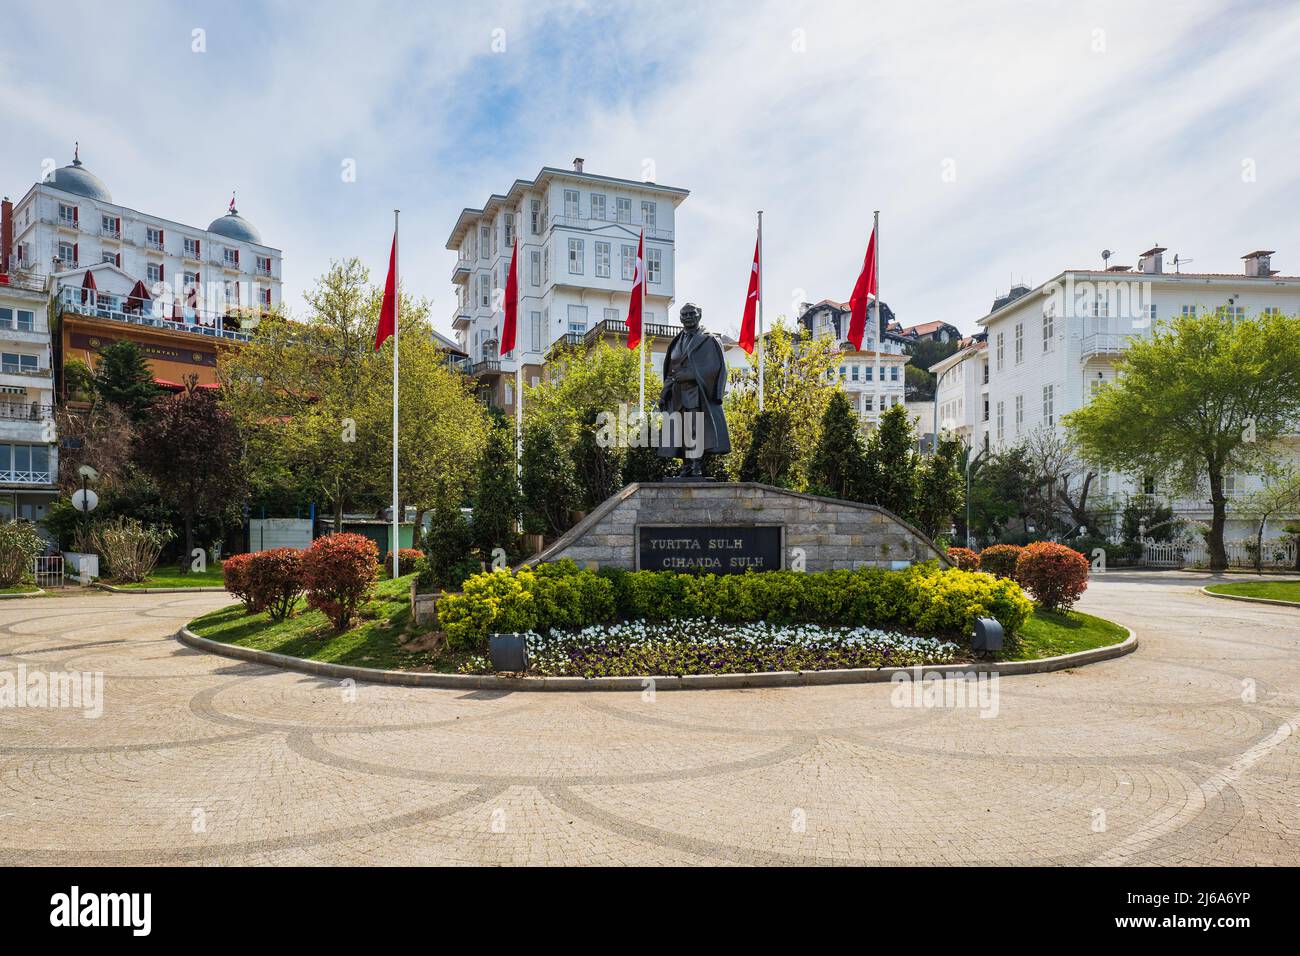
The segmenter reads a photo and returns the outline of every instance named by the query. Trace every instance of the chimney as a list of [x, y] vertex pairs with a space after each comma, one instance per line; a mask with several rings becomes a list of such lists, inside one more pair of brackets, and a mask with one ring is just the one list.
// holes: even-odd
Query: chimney
[[6, 195], [0, 203], [0, 273], [9, 273], [13, 242], [13, 204]]
[[1245, 264], [1245, 275], [1249, 277], [1268, 277], [1275, 274], [1277, 270], [1271, 270], [1271, 256], [1274, 251], [1270, 250], [1257, 250], [1242, 257]]
[[575, 157], [573, 160], [573, 169], [575, 172], [582, 173], [583, 171], [584, 159], [581, 157]]
[[1163, 274], [1163, 264], [1162, 255], [1166, 248], [1156, 245], [1141, 254], [1139, 259], [1138, 272], [1149, 274]]

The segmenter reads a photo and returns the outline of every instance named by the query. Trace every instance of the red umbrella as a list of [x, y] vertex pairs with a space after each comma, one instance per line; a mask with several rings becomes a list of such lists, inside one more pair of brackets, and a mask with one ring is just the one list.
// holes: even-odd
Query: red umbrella
[[127, 297], [126, 308], [127, 311], [142, 311], [144, 303], [152, 300], [142, 281], [137, 280]]
[[95, 280], [91, 271], [88, 268], [85, 273], [82, 285], [82, 304], [86, 304], [88, 300], [90, 292], [96, 292], [97, 288]]

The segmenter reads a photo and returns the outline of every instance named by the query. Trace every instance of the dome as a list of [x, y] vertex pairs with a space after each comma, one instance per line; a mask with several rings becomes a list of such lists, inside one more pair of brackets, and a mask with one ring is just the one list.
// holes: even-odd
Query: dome
[[79, 158], [74, 158], [73, 164], [54, 170], [45, 180], [45, 184], [65, 192], [107, 203], [112, 203], [111, 194], [103, 182], [96, 176], [84, 168]]
[[260, 234], [254, 226], [238, 214], [232, 203], [230, 211], [225, 215], [211, 222], [207, 231], [236, 240], [262, 245]]

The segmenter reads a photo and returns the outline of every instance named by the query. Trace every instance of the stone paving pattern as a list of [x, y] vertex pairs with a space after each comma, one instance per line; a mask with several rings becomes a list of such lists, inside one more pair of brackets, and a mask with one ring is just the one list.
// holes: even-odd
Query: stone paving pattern
[[0, 604], [0, 669], [97, 670], [105, 672], [106, 713], [95, 721], [70, 710], [0, 709], [0, 861], [4, 864], [1092, 864], [1300, 864], [1300, 610], [1220, 601], [1197, 593], [1206, 575], [1112, 571], [1095, 579], [1081, 607], [1137, 629], [1143, 644], [1134, 655], [1076, 670], [1002, 679], [996, 718], [972, 710], [894, 708], [889, 684], [719, 691], [581, 694], [468, 692], [358, 684], [353, 702], [337, 682], [232, 661], [184, 648], [169, 636], [185, 621], [224, 602], [222, 595], [80, 595]]

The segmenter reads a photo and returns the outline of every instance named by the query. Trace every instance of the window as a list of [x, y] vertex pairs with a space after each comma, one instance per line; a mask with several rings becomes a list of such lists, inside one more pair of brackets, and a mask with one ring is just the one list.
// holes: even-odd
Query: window
[[24, 373], [35, 373], [38, 369], [38, 359], [36, 355], [4, 352], [0, 356], [0, 370], [7, 374]]
[[550, 264], [549, 245], [543, 249], [543, 281], [549, 283], [550, 279]]
[[115, 217], [101, 214], [101, 234], [110, 237], [120, 237], [119, 220]]
[[1099, 291], [1093, 302], [1093, 317], [1109, 317], [1108, 299], [1103, 292]]
[[530, 200], [530, 217], [531, 233], [534, 235], [539, 235], [541, 231], [541, 203], [539, 199]]
[[108, 252], [101, 252], [101, 263], [116, 264], [117, 256], [116, 254]]
[[0, 480], [11, 481], [24, 481], [44, 483], [49, 481], [49, 446], [42, 445], [0, 444]]
[[200, 259], [200, 240], [186, 236], [183, 240], [183, 252], [186, 258], [196, 259]]
[[580, 214], [580, 201], [579, 192], [576, 190], [564, 189], [564, 214], [566, 218], [579, 218]]
[[77, 262], [76, 247], [74, 243], [61, 241], [58, 244], [58, 257], [64, 265], [76, 266]]
[[657, 248], [647, 248], [645, 252], [646, 258], [647, 282], [654, 284], [662, 282], [662, 250]]
[[164, 247], [164, 233], [162, 229], [153, 227], [146, 227], [146, 244], [150, 247], [161, 251]]
[[485, 273], [481, 273], [479, 277], [479, 303], [480, 307], [490, 307], [491, 301], [490, 276]]
[[239, 265], [239, 249], [223, 248], [223, 262], [225, 266], [238, 269]]
[[621, 275], [623, 280], [630, 281], [634, 280], [635, 276], [635, 267], [637, 246], [624, 243], [621, 247]]
[[996, 336], [996, 366], [999, 371], [1003, 370], [1004, 366], [1004, 333], [999, 331]]
[[1181, 315], [1184, 317], [1195, 317], [1197, 314], [1197, 309], [1195, 305], [1185, 305], [1187, 304], [1181, 306]]
[[479, 258], [490, 258], [490, 254], [491, 240], [490, 236], [491, 232], [490, 226], [486, 225], [480, 225], [479, 230]]
[[642, 220], [647, 229], [655, 229], [657, 220], [657, 203], [650, 201], [641, 201], [641, 208]]
[[164, 269], [162, 264], [156, 263], [148, 263], [146, 267], [146, 277], [150, 283], [155, 283], [162, 282]]
[[264, 276], [271, 276], [272, 272], [272, 261], [270, 256], [256, 256], [256, 264], [257, 272]]
[[542, 312], [533, 310], [530, 314], [530, 346], [532, 351], [537, 352], [541, 350], [542, 346]]
[[1023, 323], [1019, 323], [1015, 326], [1014, 333], [1014, 348], [1015, 364], [1022, 364], [1023, 360], [1024, 331], [1023, 327]]
[[1050, 311], [1044, 315], [1042, 323], [1042, 350], [1044, 353], [1052, 351], [1053, 345], [1054, 319], [1053, 315]]
[[606, 220], [606, 195], [594, 193], [590, 197], [591, 219], [596, 220]]
[[539, 286], [541, 281], [541, 252], [538, 250], [530, 250], [530, 281], [533, 286]]
[[507, 211], [504, 215], [503, 223], [504, 221], [505, 243], [506, 247], [513, 247], [514, 239], [514, 214]]
[[616, 219], [618, 222], [631, 223], [631, 198], [616, 198]]
[[1231, 320], [1245, 319], [1245, 307], [1230, 305], [1225, 310], [1227, 317]]
[[34, 312], [27, 310], [16, 310], [16, 329], [20, 331], [34, 331]]
[[1043, 386], [1043, 420], [1049, 426], [1054, 425], [1054, 386], [1050, 384]]
[[899, 381], [899, 374], [900, 370], [898, 366], [890, 366], [890, 381], [895, 382]]
[[[874, 366], [866, 366], [864, 369], [864, 380], [868, 382], [874, 381]], [[854, 366], [854, 367], [856, 371], [856, 366]]]
[[851, 366], [851, 372], [850, 377], [851, 381], [855, 382], [859, 381], [859, 375], [860, 369], [859, 365], [855, 363], [855, 364]]
[[996, 433], [996, 438], [1000, 443], [1004, 437], [1004, 401], [999, 401], [996, 405], [996, 417], [995, 421]]
[[268, 307], [272, 306], [272, 289], [268, 287], [261, 291], [260, 297], [262, 304]]
[[59, 203], [59, 224], [66, 226], [76, 227], [79, 219], [77, 206], [68, 204]]
[[603, 319], [606, 321], [618, 321], [619, 317], [619, 313], [617, 307], [607, 307], [603, 309]]
[[1146, 321], [1147, 324], [1154, 325], [1157, 319], [1157, 305], [1153, 303], [1143, 306], [1142, 316]]
[[610, 277], [610, 242], [598, 241], [595, 244], [595, 275], [598, 277]]
[[1156, 483], [1153, 476], [1144, 476], [1142, 484], [1143, 490], [1143, 494], [1148, 495], [1156, 495]]
[[1277, 316], [1281, 314], [1280, 308], [1275, 306], [1269, 306], [1271, 307], [1266, 307], [1262, 310], [1262, 314], [1266, 316]]
[[585, 333], [587, 329], [587, 306], [570, 305], [567, 307], [568, 323], [568, 331], [571, 333]]
[[1014, 414], [1016, 431], [1017, 435], [1021, 432], [1024, 420], [1024, 408], [1023, 395], [1016, 395], [1014, 401]]
[[568, 274], [583, 275], [584, 271], [585, 258], [584, 241], [580, 239], [570, 238], [568, 242]]

